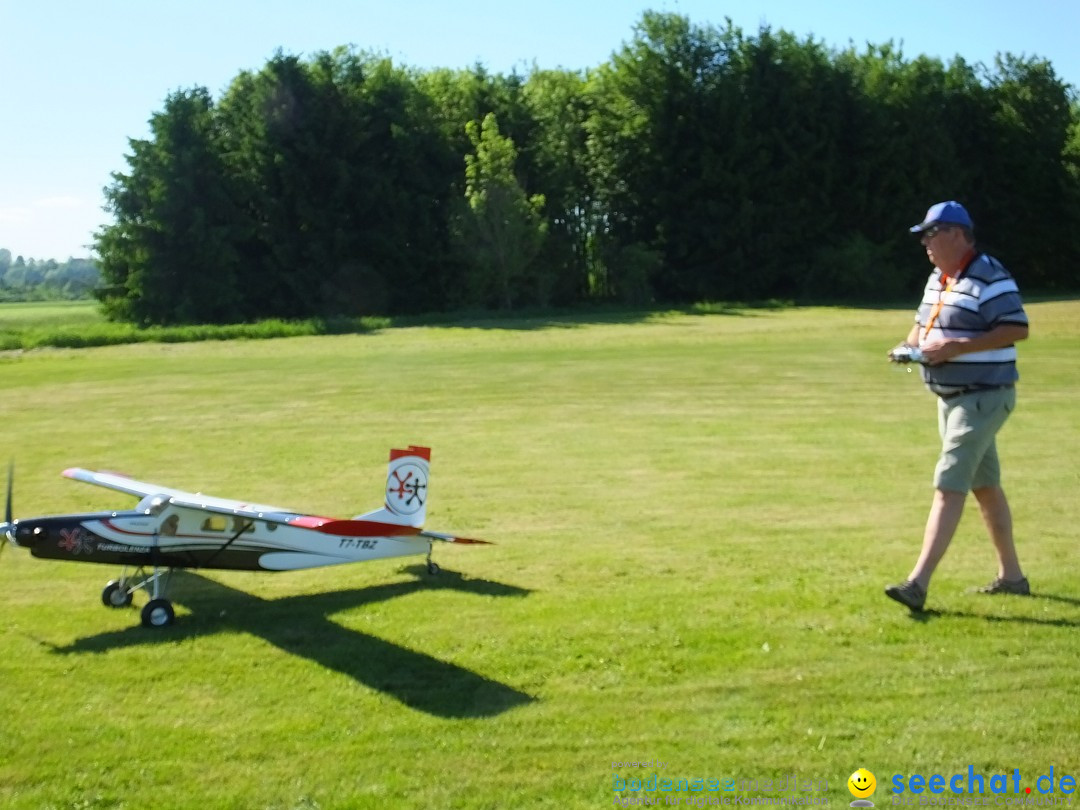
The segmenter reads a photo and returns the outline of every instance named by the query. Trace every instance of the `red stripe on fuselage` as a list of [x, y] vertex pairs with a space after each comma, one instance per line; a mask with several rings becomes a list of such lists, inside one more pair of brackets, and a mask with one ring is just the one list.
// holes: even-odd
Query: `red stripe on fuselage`
[[289, 525], [315, 530], [327, 534], [349, 537], [386, 537], [419, 534], [420, 529], [416, 527], [372, 521], [360, 520], [349, 520], [326, 518], [311, 516], [302, 516], [289, 521]]
[[[117, 526], [107, 519], [99, 521], [105, 526], [111, 530], [118, 533], [138, 537], [143, 537], [150, 538], [154, 536], [155, 532], [134, 531]], [[90, 528], [86, 530], [93, 532]], [[85, 524], [82, 524], [84, 528], [86, 528]]]
[[331, 518], [304, 515], [306, 516], [299, 516], [288, 521], [288, 524], [302, 528], [309, 529], [319, 529], [322, 525], [333, 522], [337, 519]]
[[[337, 519], [313, 516], [301, 516], [288, 521], [288, 525], [338, 536], [355, 537], [387, 537], [419, 534], [421, 530], [415, 527], [371, 521]], [[107, 519], [100, 521], [111, 530], [117, 533], [137, 537], [153, 538], [156, 533], [152, 532], [133, 531], [116, 525]], [[185, 534], [180, 536], [196, 539], [218, 538], [221, 534], [209, 535], [205, 534], [195, 535]]]

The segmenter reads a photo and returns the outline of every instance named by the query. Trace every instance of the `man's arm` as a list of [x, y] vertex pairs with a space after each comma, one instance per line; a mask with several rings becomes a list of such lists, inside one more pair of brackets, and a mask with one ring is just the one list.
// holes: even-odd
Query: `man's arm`
[[[922, 347], [923, 354], [930, 365], [935, 365], [947, 362], [958, 355], [1004, 348], [1028, 337], [1029, 329], [1027, 325], [1017, 324], [1003, 324], [976, 338], [950, 338], [929, 343]], [[913, 330], [917, 338], [918, 328]]]

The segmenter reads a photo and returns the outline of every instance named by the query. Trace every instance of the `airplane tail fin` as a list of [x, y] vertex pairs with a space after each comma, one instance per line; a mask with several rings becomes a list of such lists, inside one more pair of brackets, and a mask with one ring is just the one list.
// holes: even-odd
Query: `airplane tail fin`
[[430, 455], [430, 448], [411, 445], [406, 449], [391, 449], [390, 454], [383, 507], [368, 513], [355, 516], [355, 520], [368, 520], [419, 528], [423, 526], [426, 516]]

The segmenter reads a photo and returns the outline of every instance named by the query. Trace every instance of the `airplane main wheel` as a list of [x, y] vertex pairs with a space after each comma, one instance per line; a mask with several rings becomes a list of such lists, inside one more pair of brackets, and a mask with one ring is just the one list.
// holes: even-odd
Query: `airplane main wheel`
[[434, 576], [439, 574], [441, 570], [439, 565], [433, 561], [429, 561], [427, 564], [427, 571], [429, 575]]
[[128, 590], [124, 582], [120, 581], [110, 581], [103, 590], [101, 599], [104, 605], [111, 608], [120, 608], [128, 606], [132, 603], [132, 595]]
[[165, 599], [152, 599], [142, 608], [141, 617], [142, 626], [150, 628], [161, 628], [173, 625], [175, 618], [175, 614], [171, 603]]

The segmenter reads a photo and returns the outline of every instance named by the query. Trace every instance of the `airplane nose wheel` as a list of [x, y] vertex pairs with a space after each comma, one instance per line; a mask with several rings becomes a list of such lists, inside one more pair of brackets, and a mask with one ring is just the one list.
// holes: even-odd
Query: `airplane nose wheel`
[[172, 625], [176, 619], [173, 607], [167, 599], [157, 598], [149, 601], [141, 611], [141, 622], [144, 627], [153, 628], [160, 628]]
[[133, 599], [131, 591], [127, 587], [126, 581], [120, 580], [113, 580], [108, 583], [103, 590], [102, 595], [102, 602], [106, 607], [117, 608], [127, 607], [131, 604]]

